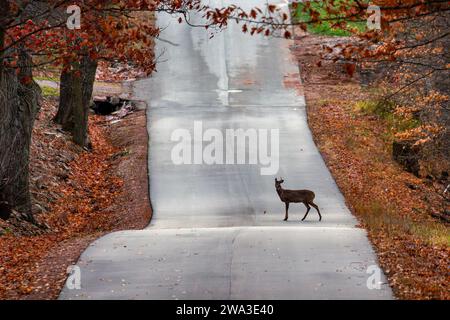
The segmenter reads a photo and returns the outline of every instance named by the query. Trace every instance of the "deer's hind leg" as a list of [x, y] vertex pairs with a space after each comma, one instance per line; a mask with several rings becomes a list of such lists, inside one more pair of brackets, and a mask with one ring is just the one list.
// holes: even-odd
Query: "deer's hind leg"
[[285, 202], [286, 211], [285, 212], [285, 217], [284, 221], [287, 221], [288, 220], [288, 216], [289, 202]]
[[319, 215], [319, 220], [320, 222], [322, 218], [319, 208], [315, 203], [311, 202], [310, 204], [316, 209]]
[[306, 218], [311, 208], [309, 204], [307, 202], [303, 202], [304, 204], [307, 208], [306, 214], [305, 215], [301, 221], [304, 221]]

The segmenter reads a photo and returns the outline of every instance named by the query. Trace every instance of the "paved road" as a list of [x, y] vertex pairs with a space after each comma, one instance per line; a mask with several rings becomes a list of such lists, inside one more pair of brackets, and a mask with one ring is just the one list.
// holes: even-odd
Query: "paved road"
[[[148, 101], [148, 125], [150, 137], [150, 190], [154, 213], [153, 221], [146, 230], [113, 233], [94, 242], [83, 254], [78, 264], [82, 272], [82, 290], [62, 290], [61, 299], [388, 299], [393, 297], [383, 275], [381, 289], [369, 290], [366, 285], [368, 265], [376, 265], [376, 258], [363, 229], [355, 228], [356, 221], [347, 208], [341, 195], [314, 144], [306, 120], [304, 97], [298, 95], [291, 84], [299, 79], [298, 70], [289, 53], [289, 41], [277, 38], [251, 37], [240, 33], [240, 26], [232, 25], [225, 31], [217, 34], [211, 39], [204, 29], [178, 25], [173, 18], [161, 14], [157, 20], [165, 28], [157, 45], [158, 52], [162, 54], [157, 73], [150, 79], [139, 82], [135, 89], [137, 98]], [[200, 120], [203, 130], [218, 129], [225, 135], [226, 129], [279, 129], [279, 170], [273, 175], [261, 175], [261, 169], [268, 165], [232, 164], [213, 164], [175, 165], [170, 155], [176, 143], [170, 139], [176, 129], [187, 129], [192, 135], [193, 149], [207, 144], [193, 134], [194, 124]], [[299, 222], [306, 209], [301, 205], [291, 205], [289, 222], [283, 222], [284, 206], [277, 197], [274, 187], [274, 175], [284, 177], [286, 188], [306, 188], [314, 190], [323, 215], [321, 223], [313, 209], [305, 222]], [[266, 2], [261, 0], [241, 0], [248, 6]], [[256, 151], [248, 147], [245, 154], [250, 158]]]

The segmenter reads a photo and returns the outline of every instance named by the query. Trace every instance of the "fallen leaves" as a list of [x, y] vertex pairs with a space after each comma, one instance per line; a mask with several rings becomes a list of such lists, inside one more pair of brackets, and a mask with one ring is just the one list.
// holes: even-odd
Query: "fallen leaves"
[[307, 102], [308, 120], [316, 142], [326, 162], [345, 197], [348, 205], [360, 221], [360, 225], [367, 229], [369, 237], [377, 252], [379, 260], [397, 297], [404, 299], [450, 299], [448, 264], [450, 251], [448, 244], [448, 227], [432, 218], [432, 209], [442, 206], [442, 201], [433, 186], [405, 171], [392, 159], [389, 142], [386, 138], [388, 131], [386, 124], [382, 119], [358, 112], [353, 107], [356, 101], [367, 99], [366, 93], [362, 91], [355, 79], [349, 79], [336, 64], [325, 62], [319, 68], [317, 62], [320, 58], [313, 48], [327, 39], [312, 36], [302, 40], [302, 46], [298, 46], [295, 51], [301, 66]]
[[[22, 299], [31, 294], [36, 294], [53, 289], [53, 294], [57, 292], [65, 278], [65, 266], [71, 262], [54, 260], [55, 265], [50, 266], [46, 269], [58, 268], [58, 273], [53, 280], [41, 279], [42, 273], [38, 272], [41, 263], [51, 263], [44, 260], [51, 251], [59, 248], [61, 243], [75, 239], [88, 238], [113, 229], [117, 224], [111, 208], [123, 190], [123, 181], [112, 171], [113, 155], [121, 150], [111, 145], [101, 117], [91, 117], [89, 125], [90, 137], [94, 149], [90, 152], [82, 151], [73, 145], [69, 137], [59, 130], [51, 121], [55, 109], [56, 101], [50, 102], [46, 100], [34, 130], [32, 153], [32, 180], [35, 185], [32, 189], [35, 199], [40, 200], [45, 209], [36, 216], [38, 220], [47, 224], [49, 228], [42, 234], [25, 231], [26, 236], [21, 235], [21, 226], [9, 226], [11, 233], [0, 237], [0, 299]], [[68, 248], [76, 254], [68, 260], [76, 259], [77, 250]], [[57, 256], [64, 256], [59, 251]]]
[[[416, 230], [428, 230], [428, 224], [432, 231], [438, 223], [431, 218], [429, 209], [437, 199], [432, 190], [411, 174], [404, 172], [391, 158], [380, 136], [376, 133], [383, 124], [367, 120], [363, 117], [352, 118], [350, 110], [345, 108], [348, 102], [344, 101], [335, 105], [324, 104], [318, 107], [309, 105], [309, 120], [317, 142], [321, 151], [349, 205], [367, 230], [379, 256], [381, 266], [386, 270], [390, 283], [398, 297], [408, 299], [450, 299], [448, 284], [450, 279], [448, 272], [448, 256], [450, 252], [448, 244], [435, 245], [430, 242], [427, 234], [423, 235]], [[412, 190], [407, 186], [412, 183], [421, 187], [417, 190]], [[367, 137], [362, 137], [358, 133], [363, 127]], [[431, 201], [424, 201], [427, 197]]]

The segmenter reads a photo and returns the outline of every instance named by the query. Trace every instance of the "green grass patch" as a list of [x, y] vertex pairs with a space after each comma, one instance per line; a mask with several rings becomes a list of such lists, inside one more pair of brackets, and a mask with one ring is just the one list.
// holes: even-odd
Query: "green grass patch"
[[396, 133], [412, 129], [418, 127], [422, 123], [417, 119], [406, 119], [402, 117], [398, 116], [394, 114], [395, 106], [394, 102], [384, 101], [380, 101], [367, 100], [363, 101], [359, 101], [354, 104], [354, 109], [359, 112], [376, 115], [385, 120], [388, 126], [391, 133]]
[[354, 206], [356, 211], [363, 219], [368, 228], [375, 231], [383, 231], [390, 237], [400, 237], [404, 234], [410, 234], [424, 242], [431, 245], [446, 246], [450, 246], [450, 234], [448, 229], [445, 225], [435, 222], [415, 222], [407, 217], [403, 217], [397, 214], [395, 209], [391, 205], [382, 203], [376, 200], [370, 201], [372, 202], [361, 203]]
[[[6, 227], [3, 228], [3, 229], [0, 229], [0, 237], [4, 235], [8, 235], [13, 233], [12, 232], [10, 228]], [[2, 232], [1, 230], [2, 230], [4, 231]]]
[[375, 201], [360, 203], [354, 205], [356, 212], [361, 216], [362, 216], [365, 223], [371, 230], [378, 231], [383, 231], [391, 237], [399, 236], [401, 233], [405, 231], [405, 222], [395, 215], [395, 210], [389, 206], [378, 201], [374, 200]]
[[362, 112], [368, 114], [374, 114], [380, 116], [384, 118], [393, 113], [395, 106], [392, 102], [384, 102], [372, 100], [363, 100], [355, 103], [354, 109], [360, 112]]
[[432, 245], [450, 246], [450, 233], [448, 227], [442, 224], [436, 223], [429, 223], [427, 224], [413, 224], [410, 228], [410, 232], [416, 236], [420, 238], [426, 242]]
[[32, 78], [36, 81], [48, 81], [59, 82], [60, 80], [59, 78], [55, 76], [56, 77], [46, 76], [36, 76]]
[[[350, 36], [352, 32], [338, 28], [334, 28], [333, 24], [339, 21], [339, 17], [342, 17], [342, 15], [330, 15], [326, 10], [326, 1], [312, 1], [310, 6], [321, 14], [319, 20], [322, 19], [336, 18], [336, 20], [326, 21], [319, 23], [312, 23], [308, 24], [307, 28], [308, 32], [315, 34], [330, 36]], [[304, 3], [299, 3], [297, 9], [292, 13], [292, 17], [294, 22], [304, 22], [311, 21], [311, 17], [309, 13], [302, 10], [306, 7]], [[357, 22], [349, 21], [345, 23], [347, 28], [355, 29], [360, 32], [366, 30], [366, 22]], [[339, 1], [336, 1], [334, 8], [339, 7]]]
[[43, 86], [41, 87], [42, 91], [42, 95], [45, 97], [52, 97], [59, 96], [59, 90], [60, 89], [47, 86]]

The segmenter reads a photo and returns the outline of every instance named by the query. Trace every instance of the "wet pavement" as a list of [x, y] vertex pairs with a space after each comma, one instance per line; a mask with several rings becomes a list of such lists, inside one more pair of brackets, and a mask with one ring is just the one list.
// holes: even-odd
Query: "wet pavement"
[[[216, 33], [212, 39], [204, 28], [191, 28], [164, 14], [160, 14], [157, 21], [164, 29], [157, 44], [158, 72], [151, 78], [138, 82], [135, 87], [136, 99], [146, 100], [148, 107], [150, 194], [155, 215], [146, 230], [113, 233], [94, 242], [83, 254], [78, 263], [82, 277], [82, 290], [63, 289], [61, 299], [391, 299], [392, 294], [382, 273], [380, 290], [367, 288], [367, 267], [377, 264], [375, 255], [364, 230], [354, 227], [358, 223], [346, 207], [345, 202], [314, 144], [307, 123], [304, 97], [297, 93], [292, 83], [299, 80], [299, 70], [289, 51], [290, 40], [252, 36], [241, 33], [241, 25], [231, 24], [225, 31]], [[252, 149], [249, 144], [244, 150], [246, 164], [236, 164], [236, 157], [225, 165], [227, 155], [229, 142], [221, 141], [223, 154], [215, 165], [200, 158], [209, 142], [194, 133], [200, 124], [202, 135], [211, 130], [226, 137], [226, 131], [242, 129], [256, 132], [258, 144], [262, 133], [279, 134], [278, 153], [273, 143], [267, 144], [268, 154], [261, 153], [261, 145]], [[302, 204], [291, 204], [289, 221], [284, 223], [284, 204], [280, 202], [274, 187], [274, 176], [285, 178], [284, 188], [313, 190], [323, 216], [322, 223], [313, 208], [305, 222], [300, 221], [306, 210]], [[187, 159], [196, 164], [176, 164], [172, 155], [176, 144], [173, 135], [176, 131], [190, 134], [191, 153]], [[235, 2], [262, 6], [266, 1], [248, 0]], [[269, 154], [273, 156], [271, 164], [260, 162]], [[248, 164], [252, 158], [258, 159], [257, 164]], [[271, 173], [262, 176], [265, 167]], [[281, 5], [287, 8], [285, 1], [277, 1]], [[214, 1], [222, 6], [227, 1]]]

